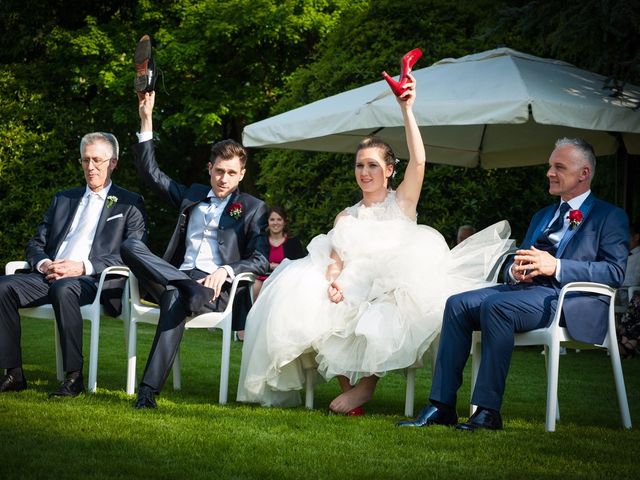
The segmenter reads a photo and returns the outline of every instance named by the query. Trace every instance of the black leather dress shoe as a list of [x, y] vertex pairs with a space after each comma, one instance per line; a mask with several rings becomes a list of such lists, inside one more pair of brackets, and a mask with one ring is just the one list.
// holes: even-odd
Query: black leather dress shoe
[[55, 391], [49, 392], [49, 398], [64, 397], [76, 397], [85, 391], [82, 374], [74, 376], [69, 376], [61, 383], [59, 388]]
[[151, 387], [144, 385], [140, 385], [138, 392], [138, 396], [136, 401], [134, 404], [134, 409], [146, 409], [157, 408], [156, 400], [155, 399], [155, 395]]
[[457, 414], [454, 409], [446, 408], [439, 408], [433, 405], [428, 405], [423, 408], [415, 420], [398, 422], [396, 426], [403, 427], [419, 427], [435, 425], [452, 426], [457, 424], [458, 420]]
[[140, 93], [151, 92], [155, 89], [157, 74], [155, 62], [152, 56], [152, 49], [151, 40], [148, 35], [144, 35], [138, 42], [134, 55], [134, 59], [136, 74], [134, 84], [136, 91]]
[[501, 430], [503, 425], [500, 413], [497, 411], [479, 407], [473, 415], [469, 419], [467, 423], [461, 423], [456, 426], [457, 429], [472, 432], [478, 429]]
[[18, 379], [10, 374], [5, 374], [0, 380], [0, 392], [19, 391], [25, 390], [27, 387], [26, 378]]

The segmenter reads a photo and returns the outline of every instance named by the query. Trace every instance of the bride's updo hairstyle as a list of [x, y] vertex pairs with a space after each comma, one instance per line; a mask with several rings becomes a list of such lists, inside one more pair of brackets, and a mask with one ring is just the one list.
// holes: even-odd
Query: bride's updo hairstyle
[[359, 143], [356, 149], [356, 157], [360, 150], [371, 148], [377, 148], [381, 150], [385, 164], [393, 167], [393, 171], [390, 177], [388, 177], [388, 188], [391, 188], [391, 180], [395, 171], [396, 159], [394, 152], [388, 144], [378, 137], [374, 136], [367, 136]]

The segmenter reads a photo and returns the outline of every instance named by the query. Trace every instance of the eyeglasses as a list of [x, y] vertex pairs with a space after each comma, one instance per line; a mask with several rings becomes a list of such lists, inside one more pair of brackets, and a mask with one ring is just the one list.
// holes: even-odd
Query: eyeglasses
[[85, 158], [81, 158], [79, 159], [79, 163], [85, 166], [88, 166], [92, 161], [94, 165], [94, 166], [98, 167], [100, 166], [106, 162], [110, 161], [113, 158], [102, 158], [96, 157], [90, 158], [92, 157], [89, 157]]

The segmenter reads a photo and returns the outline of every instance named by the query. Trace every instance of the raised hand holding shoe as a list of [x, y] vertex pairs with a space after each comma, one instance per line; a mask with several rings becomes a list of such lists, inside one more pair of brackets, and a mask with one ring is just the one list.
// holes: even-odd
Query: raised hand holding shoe
[[382, 71], [382, 76], [387, 82], [395, 95], [399, 97], [405, 91], [406, 85], [410, 81], [409, 74], [412, 70], [412, 68], [422, 55], [421, 49], [417, 48], [405, 54], [400, 62], [401, 70], [400, 76], [398, 81], [394, 80], [386, 71]]

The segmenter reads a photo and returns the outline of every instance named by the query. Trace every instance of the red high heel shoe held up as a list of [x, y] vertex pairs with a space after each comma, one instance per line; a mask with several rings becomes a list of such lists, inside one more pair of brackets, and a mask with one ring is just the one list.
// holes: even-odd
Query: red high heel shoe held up
[[400, 96], [404, 92], [406, 83], [409, 82], [408, 74], [411, 72], [412, 68], [422, 55], [421, 49], [417, 48], [410, 51], [403, 56], [400, 63], [401, 69], [400, 76], [398, 81], [395, 80], [384, 71], [382, 73], [383, 77], [387, 82], [396, 96]]

